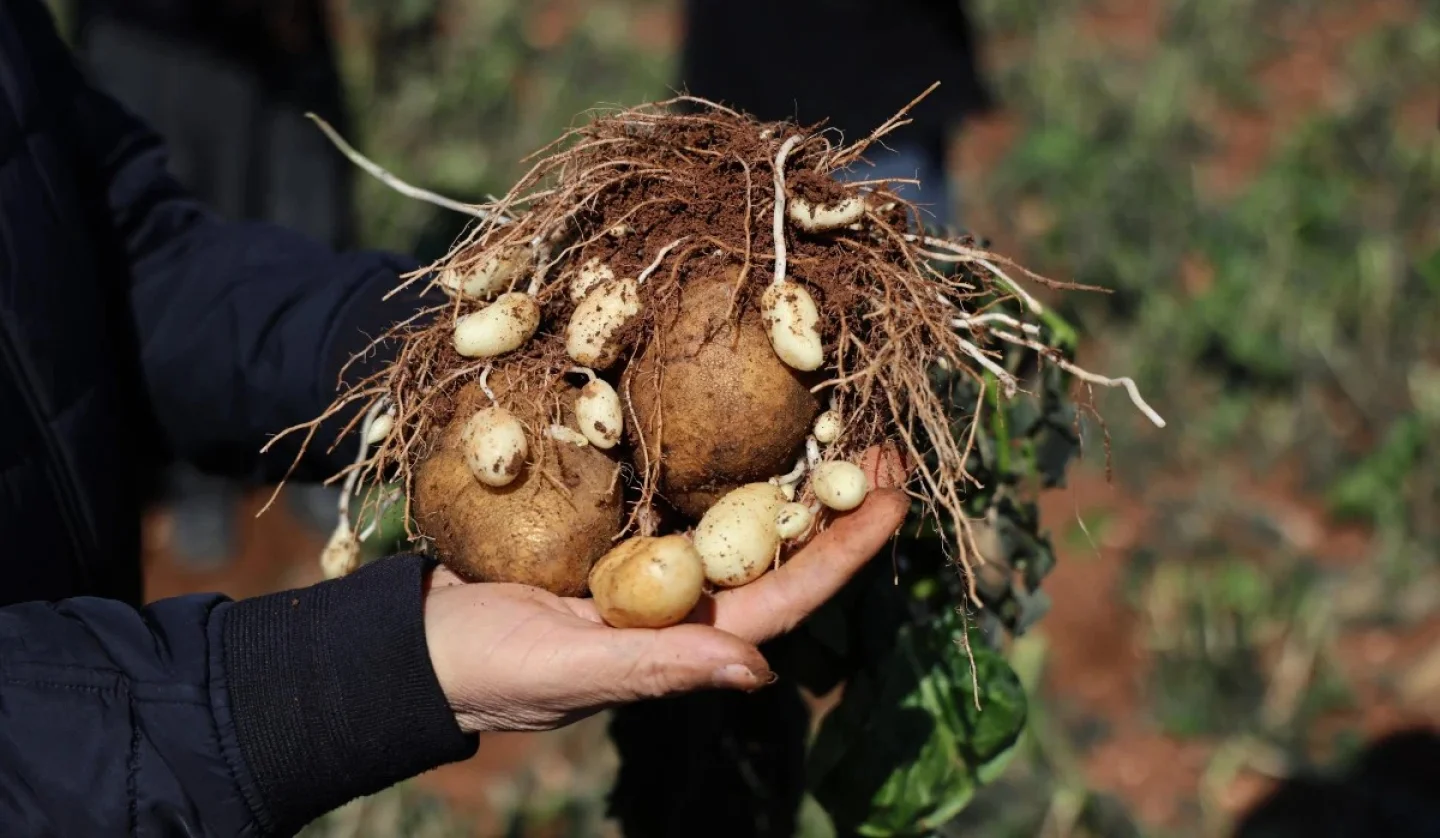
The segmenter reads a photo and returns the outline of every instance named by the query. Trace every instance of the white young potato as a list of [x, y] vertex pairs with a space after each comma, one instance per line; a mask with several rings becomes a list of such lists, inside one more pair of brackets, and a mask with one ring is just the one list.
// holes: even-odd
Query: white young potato
[[597, 378], [584, 385], [577, 397], [575, 407], [576, 420], [581, 432], [592, 445], [603, 450], [611, 449], [620, 442], [624, 426], [623, 411], [620, 398], [612, 386], [602, 379]]
[[390, 435], [394, 427], [394, 418], [392, 413], [386, 413], [376, 416], [369, 428], [365, 438], [365, 445], [372, 446], [381, 443]]
[[527, 244], [514, 244], [501, 247], [498, 251], [490, 255], [476, 268], [468, 271], [460, 268], [448, 268], [442, 272], [440, 282], [447, 290], [469, 298], [481, 300], [488, 299], [511, 285], [514, 279], [530, 266], [531, 252]]
[[703, 561], [706, 578], [714, 585], [730, 588], [745, 585], [760, 577], [773, 562], [780, 540], [776, 525], [776, 517], [785, 500], [780, 488], [770, 483], [753, 483], [736, 488], [719, 499], [701, 518], [694, 532], [694, 545]]
[[326, 579], [335, 579], [354, 571], [360, 564], [360, 543], [348, 520], [341, 520], [323, 550], [320, 561], [322, 572]]
[[838, 439], [843, 428], [843, 424], [838, 413], [832, 410], [827, 410], [817, 417], [812, 430], [812, 435], [819, 443], [827, 445]]
[[812, 296], [802, 285], [788, 281], [770, 284], [762, 296], [761, 306], [769, 331], [769, 337], [777, 355], [785, 364], [798, 371], [814, 371], [824, 363], [824, 352], [819, 329], [819, 313]]
[[819, 464], [812, 471], [810, 485], [817, 499], [828, 508], [838, 511], [848, 511], [856, 508], [863, 502], [869, 490], [868, 480], [861, 467], [846, 461], [833, 461]]
[[600, 617], [606, 624], [616, 628], [664, 628], [678, 624], [692, 611], [702, 596], [705, 577], [702, 559], [690, 539], [681, 534], [659, 537], [635, 537], [622, 542], [599, 559], [589, 573], [589, 588]]
[[636, 280], [627, 278], [607, 282], [593, 289], [577, 306], [566, 329], [566, 353], [576, 362], [595, 369], [604, 369], [616, 361], [624, 347], [619, 337], [625, 326], [642, 311]]
[[460, 317], [455, 327], [453, 339], [456, 351], [466, 358], [480, 358], [497, 356], [521, 347], [533, 336], [540, 323], [541, 312], [533, 297], [525, 293], [511, 292], [502, 295], [483, 309]]
[[571, 299], [578, 303], [583, 300], [589, 292], [599, 284], [613, 280], [615, 276], [614, 271], [607, 265], [601, 262], [598, 257], [591, 257], [577, 269], [571, 280], [570, 287]]
[[815, 204], [803, 198], [792, 196], [788, 202], [787, 213], [791, 221], [807, 232], [824, 232], [840, 229], [856, 223], [863, 217], [866, 207], [864, 199], [855, 195], [832, 204]]
[[486, 485], [498, 488], [512, 483], [522, 470], [528, 454], [528, 444], [523, 425], [509, 411], [496, 406], [480, 409], [468, 420], [462, 430], [461, 439], [466, 463], [477, 480]]
[[788, 541], [803, 535], [809, 528], [813, 519], [813, 514], [809, 508], [803, 504], [792, 502], [781, 506], [775, 518], [776, 533], [783, 540]]

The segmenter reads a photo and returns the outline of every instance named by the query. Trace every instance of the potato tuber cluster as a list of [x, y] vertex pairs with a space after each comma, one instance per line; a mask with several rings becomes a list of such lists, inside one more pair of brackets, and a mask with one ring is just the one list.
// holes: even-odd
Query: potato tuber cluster
[[[873, 445], [894, 443], [916, 470], [911, 490], [932, 514], [949, 516], [957, 533], [969, 533], [963, 505], [971, 435], [956, 432], [932, 373], [942, 367], [1016, 393], [1017, 377], [1000, 363], [1004, 346], [1029, 350], [1091, 383], [1126, 387], [1136, 404], [1160, 425], [1128, 379], [1106, 379], [1081, 370], [1037, 339], [1041, 304], [1005, 271], [1056, 286], [964, 238], [938, 238], [919, 231], [917, 210], [879, 182], [842, 183], [834, 174], [855, 164], [900, 118], [855, 145], [838, 144], [826, 130], [761, 122], [705, 101], [699, 113], [678, 113], [664, 102], [594, 119], [539, 153], [532, 169], [505, 197], [467, 209], [480, 220], [443, 259], [403, 283], [429, 282], [447, 301], [382, 337], [402, 346], [392, 365], [341, 395], [331, 410], [368, 403], [361, 455], [347, 475], [346, 501], [358, 481], [398, 477], [415, 531], [445, 565], [467, 580], [524, 583], [564, 595], [591, 594], [604, 621], [620, 627], [659, 627], [683, 621], [706, 591], [745, 585], [758, 579], [840, 514], [859, 507], [871, 488], [856, 460]], [[344, 516], [325, 560], [331, 576], [351, 569], [354, 537]], [[383, 180], [394, 178], [359, 156], [322, 124], [343, 151]], [[958, 567], [969, 575], [972, 550], [960, 543]]]

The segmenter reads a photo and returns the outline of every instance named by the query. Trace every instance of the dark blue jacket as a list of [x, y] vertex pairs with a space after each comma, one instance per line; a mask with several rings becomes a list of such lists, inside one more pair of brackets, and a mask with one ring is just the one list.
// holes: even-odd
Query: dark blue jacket
[[[297, 235], [266, 225], [224, 223], [188, 197], [166, 173], [163, 147], [135, 118], [84, 82], [40, 0], [0, 1], [0, 559], [0, 836], [291, 835], [312, 818], [353, 798], [474, 752], [475, 740], [457, 727], [429, 665], [420, 610], [425, 563], [415, 556], [386, 559], [353, 576], [309, 589], [236, 602], [214, 594], [184, 597], [139, 607], [140, 482], [156, 461], [179, 456], [218, 471], [272, 481], [288, 466], [294, 445], [262, 459], [258, 451], [275, 431], [318, 415], [335, 393], [342, 360], [420, 304], [415, 298], [382, 303], [381, 296], [411, 264], [383, 253], [335, 253]], [[353, 442], [326, 456], [334, 425], [301, 476], [327, 476], [353, 455]]]

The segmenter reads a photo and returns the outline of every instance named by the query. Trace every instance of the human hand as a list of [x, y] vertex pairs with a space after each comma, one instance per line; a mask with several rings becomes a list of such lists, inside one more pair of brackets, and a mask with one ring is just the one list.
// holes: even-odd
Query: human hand
[[906, 470], [897, 454], [872, 448], [861, 461], [874, 488], [860, 507], [835, 519], [782, 566], [746, 586], [704, 598], [684, 624], [658, 630], [611, 628], [601, 621], [591, 599], [562, 598], [533, 587], [511, 584], [464, 584], [442, 568], [435, 571], [426, 599], [426, 631], [435, 672], [464, 731], [533, 731], [562, 727], [606, 708], [630, 702], [714, 688], [754, 691], [775, 680], [757, 645], [789, 631], [829, 599], [873, 557], [903, 523], [910, 502], [901, 489]]

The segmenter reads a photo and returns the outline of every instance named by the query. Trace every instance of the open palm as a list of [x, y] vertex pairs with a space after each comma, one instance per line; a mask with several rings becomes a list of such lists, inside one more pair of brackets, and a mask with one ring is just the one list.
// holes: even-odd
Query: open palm
[[434, 573], [426, 605], [426, 624], [435, 670], [463, 728], [473, 731], [554, 729], [616, 704], [710, 688], [753, 690], [774, 680], [757, 645], [791, 630], [838, 591], [885, 544], [903, 522], [909, 498], [896, 487], [904, 481], [896, 456], [873, 450], [862, 461], [875, 489], [858, 509], [837, 518], [779, 568], [749, 585], [704, 598], [684, 624], [664, 629], [617, 629], [604, 625], [590, 599], [562, 598], [529, 586], [493, 583], [465, 584], [441, 568]]

